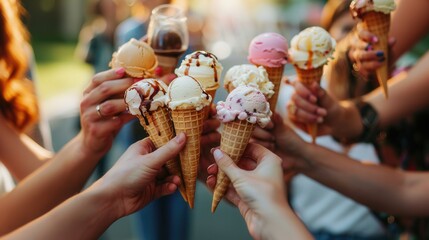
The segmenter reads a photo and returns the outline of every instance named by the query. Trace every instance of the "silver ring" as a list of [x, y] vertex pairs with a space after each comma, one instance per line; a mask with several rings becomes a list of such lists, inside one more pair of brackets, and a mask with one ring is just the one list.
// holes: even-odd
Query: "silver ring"
[[100, 118], [104, 118], [103, 114], [101, 112], [101, 106], [99, 103], [96, 107], [96, 109], [97, 113]]

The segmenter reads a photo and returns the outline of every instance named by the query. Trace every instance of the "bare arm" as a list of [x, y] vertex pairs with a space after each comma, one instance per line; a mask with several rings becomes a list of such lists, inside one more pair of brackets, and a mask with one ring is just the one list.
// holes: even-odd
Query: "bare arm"
[[418, 173], [406, 172], [379, 165], [374, 165], [356, 162], [343, 155], [331, 151], [319, 146], [308, 144], [306, 151], [303, 151], [302, 157], [307, 164], [301, 169], [303, 173], [329, 187], [334, 189], [371, 208], [393, 214], [408, 216], [427, 216], [429, 213], [429, 207], [427, 203], [429, 200], [429, 173]]
[[162, 168], [166, 161], [177, 156], [186, 143], [186, 138], [184, 134], [180, 134], [162, 147], [152, 153], [155, 148], [149, 138], [135, 143], [125, 152], [110, 171], [85, 191], [69, 199], [48, 213], [6, 236], [4, 239], [95, 239], [102, 234], [109, 225], [119, 218], [130, 214], [144, 207], [151, 201], [162, 196], [170, 194], [177, 190], [177, 186], [180, 182], [180, 178], [176, 176], [161, 177]]
[[429, 105], [429, 94], [427, 94], [427, 89], [429, 89], [429, 52], [424, 55], [414, 67], [409, 71], [407, 75], [398, 76], [389, 81], [389, 100], [384, 98], [382, 93], [379, 89], [365, 96], [365, 101], [371, 103], [377, 111], [379, 115], [381, 127], [385, 127], [401, 119], [405, 116], [409, 115]]
[[[82, 129], [80, 133], [67, 144], [48, 162], [40, 167], [34, 165], [40, 158], [25, 143], [21, 142], [22, 137], [11, 128], [7, 128], [7, 125], [2, 118], [1, 129], [6, 130], [9, 135], [0, 137], [1, 144], [0, 159], [13, 174], [22, 178], [26, 176], [13, 191], [0, 197], [0, 235], [7, 233], [46, 213], [61, 202], [79, 192], [98, 161], [110, 147], [116, 134], [124, 123], [132, 117], [128, 115], [119, 115], [126, 110], [122, 97], [114, 100], [108, 97], [123, 92], [132, 83], [132, 79], [114, 79], [118, 77], [113, 69], [102, 73], [93, 79], [93, 83], [86, 93], [81, 105], [81, 115]], [[95, 107], [99, 102], [103, 102], [105, 118], [98, 116]], [[33, 167], [26, 167], [27, 163], [32, 163]], [[116, 115], [120, 116], [111, 118]]]
[[429, 16], [428, 12], [429, 6], [429, 0], [419, 0], [409, 1], [399, 0], [398, 3], [397, 8], [393, 14], [391, 21], [390, 36], [395, 38], [397, 40], [395, 44], [392, 49], [392, 57], [391, 59], [393, 63], [406, 52], [412, 48], [421, 38], [428, 34], [429, 24]]

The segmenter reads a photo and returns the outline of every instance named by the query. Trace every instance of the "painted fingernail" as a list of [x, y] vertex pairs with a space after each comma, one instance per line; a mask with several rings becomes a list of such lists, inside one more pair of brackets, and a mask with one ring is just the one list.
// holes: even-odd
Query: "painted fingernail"
[[323, 118], [322, 117], [318, 117], [317, 119], [317, 123], [322, 123], [323, 122]]
[[164, 75], [163, 74], [163, 70], [161, 66], [157, 66], [159, 67], [156, 67], [154, 71], [155, 75], [160, 76]]
[[214, 164], [210, 165], [207, 169], [207, 172], [211, 172], [210, 171], [214, 166]]
[[125, 68], [122, 67], [120, 68], [115, 71], [117, 75], [121, 77], [122, 76], [123, 76], [125, 72]]
[[382, 51], [377, 51], [376, 54], [377, 57], [384, 57], [384, 52]]
[[374, 35], [371, 39], [372, 42], [374, 43], [378, 42], [378, 38], [375, 36]]
[[217, 149], [213, 152], [213, 153], [215, 160], [218, 160], [223, 157], [223, 154], [221, 150]]
[[173, 139], [179, 144], [180, 144], [184, 142], [185, 138], [185, 134], [184, 133], [180, 133]]

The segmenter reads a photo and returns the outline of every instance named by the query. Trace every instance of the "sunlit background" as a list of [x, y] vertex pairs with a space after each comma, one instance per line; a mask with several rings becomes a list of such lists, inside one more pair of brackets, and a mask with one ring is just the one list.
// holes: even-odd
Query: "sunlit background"
[[[35, 80], [41, 102], [43, 117], [49, 121], [52, 129], [55, 149], [57, 149], [70, 138], [73, 133], [63, 131], [77, 126], [78, 107], [81, 95], [84, 88], [94, 73], [92, 66], [86, 64], [82, 58], [82, 46], [87, 40], [86, 31], [102, 31], [106, 25], [104, 21], [91, 15], [89, 7], [91, 0], [22, 0], [24, 6], [27, 10], [25, 21], [32, 35], [31, 40], [35, 55], [36, 71]], [[252, 38], [261, 33], [270, 31], [281, 33], [289, 40], [297, 33], [304, 28], [312, 25], [318, 25], [324, 1], [320, 0], [188, 0], [178, 0], [172, 1], [186, 9], [190, 36], [190, 47], [194, 50], [208, 50], [217, 56], [224, 67], [224, 74], [232, 65], [247, 63], [247, 54], [248, 46]], [[211, 215], [208, 202], [201, 203], [204, 197], [210, 200], [211, 194], [201, 187], [202, 196], [197, 196], [196, 208], [192, 212], [190, 230], [190, 239], [250, 239], [243, 221], [236, 210], [223, 203], [215, 215]], [[105, 239], [136, 239], [135, 226], [131, 218], [125, 218], [112, 226], [106, 234]], [[130, 6], [135, 0], [116, 0], [117, 8], [116, 17], [118, 22], [124, 20], [132, 13]], [[143, 6], [137, 9], [142, 17], [148, 19], [151, 12]], [[223, 99], [227, 93], [220, 87], [216, 96], [217, 100]], [[287, 65], [286, 74], [293, 70]], [[226, 228], [235, 230], [226, 232], [221, 232]], [[72, 117], [73, 121], [64, 121]]]

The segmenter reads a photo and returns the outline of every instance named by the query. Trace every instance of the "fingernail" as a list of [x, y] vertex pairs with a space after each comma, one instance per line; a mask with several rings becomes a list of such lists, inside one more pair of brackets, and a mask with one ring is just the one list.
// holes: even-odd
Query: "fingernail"
[[371, 40], [374, 44], [375, 43], [378, 42], [378, 38], [375, 36], [373, 36]]
[[322, 123], [323, 122], [323, 118], [322, 117], [318, 117], [317, 119], [317, 123]]
[[157, 66], [159, 67], [156, 67], [154, 71], [155, 75], [160, 76], [164, 75], [163, 74], [163, 70], [161, 66]]
[[315, 96], [311, 95], [310, 96], [309, 98], [310, 102], [315, 103], [317, 103], [317, 98]]
[[211, 170], [214, 166], [214, 164], [212, 164], [208, 167], [207, 168], [207, 172], [210, 172], [210, 168]]
[[376, 54], [377, 57], [383, 57], [384, 56], [384, 52], [382, 51], [377, 51]]
[[180, 144], [184, 142], [185, 138], [185, 134], [182, 132], [183, 133], [179, 133], [174, 139], [178, 144]]
[[217, 149], [213, 152], [213, 153], [215, 160], [218, 160], [223, 157], [223, 154], [221, 150]]
[[120, 68], [115, 71], [116, 73], [119, 77], [123, 76], [125, 72], [125, 68], [122, 67]]

